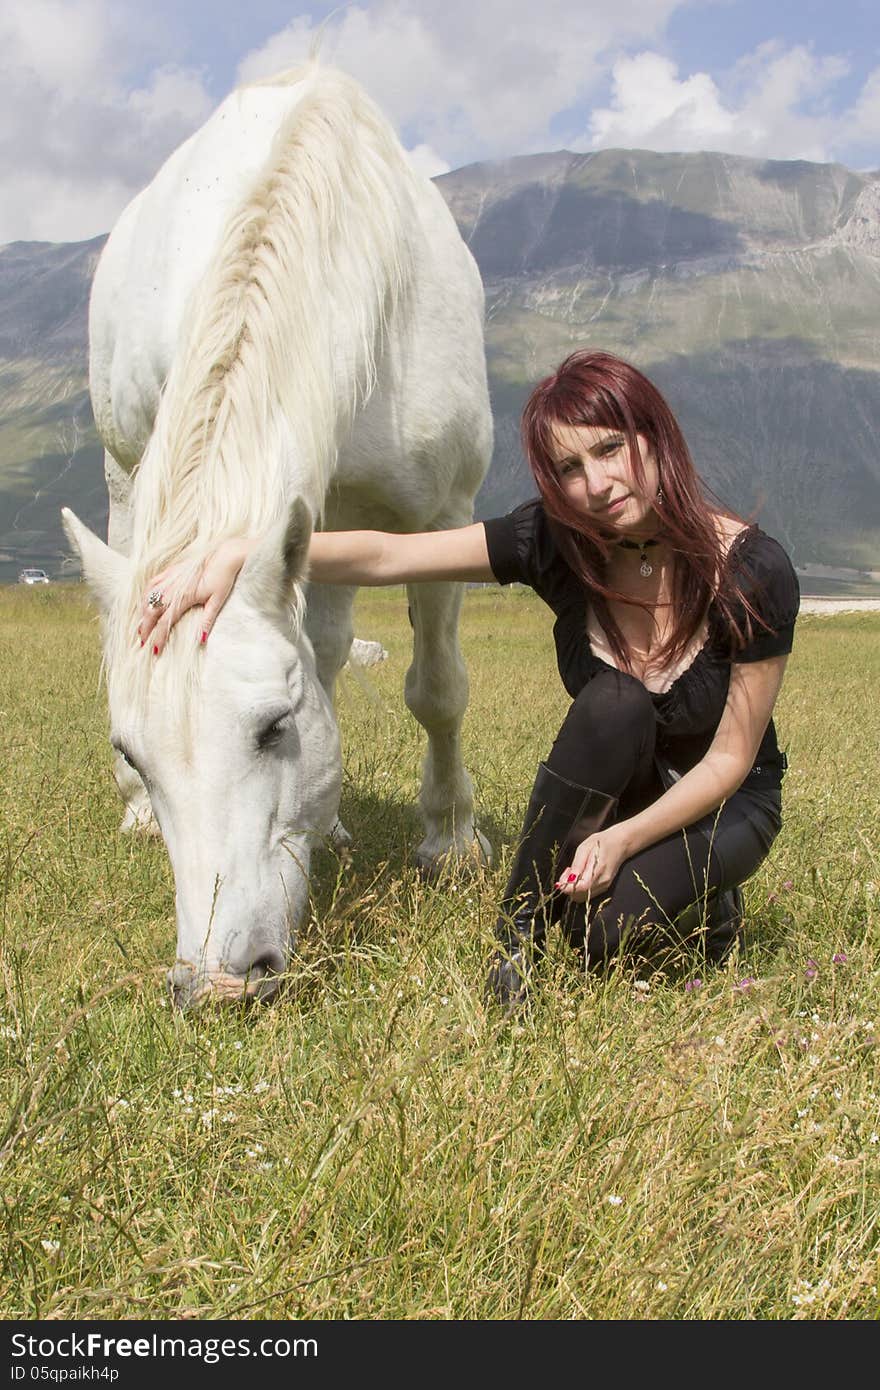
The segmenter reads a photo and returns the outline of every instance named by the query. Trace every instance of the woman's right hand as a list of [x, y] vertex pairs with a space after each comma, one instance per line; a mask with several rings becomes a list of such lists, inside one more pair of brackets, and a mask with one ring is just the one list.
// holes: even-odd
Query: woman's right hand
[[[142, 614], [137, 630], [142, 646], [149, 642], [154, 656], [161, 654], [171, 629], [183, 613], [195, 606], [205, 606], [199, 637], [200, 642], [206, 642], [217, 616], [228, 597], [254, 542], [236, 538], [222, 543], [202, 564], [194, 574], [185, 562], [173, 565], [150, 578], [142, 603]], [[162, 606], [150, 607], [149, 594], [159, 592], [162, 597]], [[189, 583], [183, 582], [189, 572]]]

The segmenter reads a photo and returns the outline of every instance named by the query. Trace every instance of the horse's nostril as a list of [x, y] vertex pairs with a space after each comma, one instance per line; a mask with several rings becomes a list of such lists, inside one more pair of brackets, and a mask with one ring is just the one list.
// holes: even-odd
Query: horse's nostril
[[247, 973], [250, 979], [260, 979], [268, 975], [282, 974], [286, 967], [286, 960], [281, 952], [270, 948], [252, 962]]

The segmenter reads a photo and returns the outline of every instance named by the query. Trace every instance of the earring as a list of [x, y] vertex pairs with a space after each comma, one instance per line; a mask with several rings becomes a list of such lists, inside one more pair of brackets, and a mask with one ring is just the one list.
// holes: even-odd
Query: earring
[[662, 486], [658, 486], [658, 488], [655, 499], [655, 502], [661, 504], [664, 502], [664, 496]]

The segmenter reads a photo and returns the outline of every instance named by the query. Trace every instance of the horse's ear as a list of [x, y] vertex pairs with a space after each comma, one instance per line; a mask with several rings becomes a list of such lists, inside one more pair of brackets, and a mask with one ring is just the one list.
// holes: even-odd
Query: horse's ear
[[61, 514], [65, 531], [73, 548], [79, 555], [84, 576], [90, 590], [102, 612], [106, 615], [122, 589], [127, 579], [130, 563], [124, 556], [113, 550], [102, 541], [68, 508], [63, 508]]
[[306, 503], [299, 497], [290, 504], [287, 514], [268, 533], [249, 557], [242, 570], [237, 586], [260, 610], [267, 611], [274, 605], [287, 603], [292, 587], [303, 580], [306, 574], [308, 549], [313, 528], [312, 516]]

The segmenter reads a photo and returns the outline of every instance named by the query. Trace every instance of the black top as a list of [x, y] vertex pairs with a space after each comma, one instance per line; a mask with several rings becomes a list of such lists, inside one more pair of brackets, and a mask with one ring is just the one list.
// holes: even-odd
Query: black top
[[[554, 633], [558, 667], [567, 692], [574, 698], [593, 676], [610, 665], [592, 652], [587, 633], [589, 592], [558, 549], [541, 499], [530, 500], [506, 515], [484, 522], [490, 566], [499, 584], [517, 581], [531, 586], [556, 614]], [[714, 602], [708, 608], [708, 638], [690, 666], [663, 693], [651, 693], [658, 720], [657, 750], [680, 773], [690, 769], [707, 753], [726, 704], [731, 661], [729, 628]], [[792, 564], [780, 544], [753, 525], [735, 537], [728, 553], [728, 563], [756, 613], [769, 625], [769, 631], [756, 624], [752, 640], [732, 657], [736, 663], [750, 663], [791, 652], [800, 591]], [[783, 767], [772, 719], [760, 745], [755, 766], [746, 781], [756, 785], [779, 785]]]

